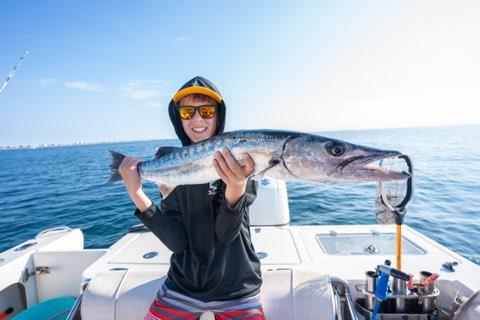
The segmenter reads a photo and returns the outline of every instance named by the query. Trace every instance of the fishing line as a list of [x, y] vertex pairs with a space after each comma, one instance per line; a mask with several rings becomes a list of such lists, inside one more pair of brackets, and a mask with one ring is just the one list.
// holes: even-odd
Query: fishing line
[[18, 70], [22, 63], [25, 59], [28, 54], [29, 54], [29, 50], [25, 50], [25, 53], [19, 59], [19, 60], [16, 65], [14, 65], [12, 70], [9, 73], [5, 79], [1, 87], [0, 88], [0, 93], [4, 90], [8, 83], [12, 78], [17, 70]]

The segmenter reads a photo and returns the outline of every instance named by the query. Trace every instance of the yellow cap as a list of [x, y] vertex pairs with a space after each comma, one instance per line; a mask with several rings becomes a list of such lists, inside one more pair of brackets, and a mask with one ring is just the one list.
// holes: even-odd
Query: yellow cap
[[184, 97], [191, 94], [202, 94], [212, 98], [213, 99], [218, 103], [222, 103], [222, 97], [217, 93], [211, 89], [201, 86], [192, 86], [180, 90], [174, 95], [172, 99], [176, 103]]

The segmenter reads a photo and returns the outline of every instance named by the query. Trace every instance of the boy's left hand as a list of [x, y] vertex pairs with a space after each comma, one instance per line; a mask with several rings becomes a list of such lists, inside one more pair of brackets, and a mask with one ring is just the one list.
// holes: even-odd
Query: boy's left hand
[[225, 191], [225, 197], [228, 204], [232, 206], [235, 205], [245, 192], [246, 188], [247, 178], [254, 170], [255, 165], [253, 160], [248, 153], [243, 154], [242, 158], [244, 165], [242, 166], [239, 164], [228, 149], [224, 148], [221, 152], [215, 152], [214, 156], [213, 165], [219, 176], [225, 183], [227, 187]]

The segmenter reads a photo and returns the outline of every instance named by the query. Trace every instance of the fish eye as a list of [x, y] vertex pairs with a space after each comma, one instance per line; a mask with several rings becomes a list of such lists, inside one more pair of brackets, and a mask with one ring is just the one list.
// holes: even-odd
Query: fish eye
[[336, 157], [340, 156], [344, 153], [346, 149], [345, 145], [342, 144], [337, 142], [331, 142], [326, 145], [326, 151], [331, 155]]

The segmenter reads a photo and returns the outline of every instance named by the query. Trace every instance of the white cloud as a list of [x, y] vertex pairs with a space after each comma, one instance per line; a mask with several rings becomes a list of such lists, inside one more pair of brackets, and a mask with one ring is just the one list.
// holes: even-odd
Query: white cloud
[[191, 37], [189, 36], [180, 36], [176, 38], [175, 41], [180, 43], [184, 43], [190, 41], [191, 39]]
[[147, 101], [162, 95], [165, 95], [163, 88], [167, 85], [167, 83], [159, 80], [138, 80], [140, 81], [135, 81], [124, 84], [119, 87], [119, 90], [128, 97], [131, 98], [144, 101]]
[[50, 86], [55, 84], [58, 82], [54, 79], [50, 78], [43, 78], [41, 79], [37, 79], [35, 82], [42, 86]]
[[68, 88], [80, 90], [85, 91], [97, 92], [101, 92], [105, 91], [104, 87], [100, 84], [90, 83], [82, 81], [75, 81], [73, 82], [65, 82], [65, 86]]
[[155, 109], [159, 109], [163, 107], [163, 104], [156, 102], [148, 102], [147, 104], [148, 106], [153, 108]]

